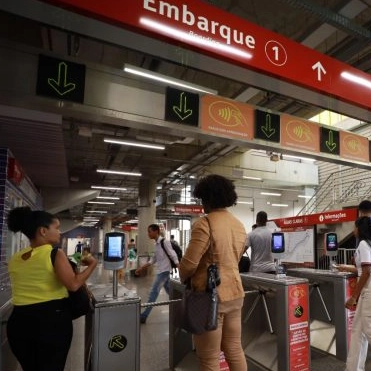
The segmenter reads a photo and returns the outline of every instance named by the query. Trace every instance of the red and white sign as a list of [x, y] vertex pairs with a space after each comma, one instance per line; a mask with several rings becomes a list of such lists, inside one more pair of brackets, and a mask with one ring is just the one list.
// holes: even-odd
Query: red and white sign
[[174, 206], [174, 210], [176, 213], [185, 214], [203, 214], [204, 212], [203, 206], [197, 205], [176, 205]]
[[21, 183], [25, 175], [24, 171], [22, 167], [18, 161], [14, 158], [9, 158], [8, 161], [7, 175], [7, 179], [14, 183], [15, 185], [19, 186]]
[[309, 317], [309, 292], [307, 284], [301, 284], [299, 285], [292, 285], [288, 287], [288, 322], [289, 330], [288, 328], [289, 336], [289, 363], [290, 365], [289, 370], [294, 371], [309, 371], [310, 359], [310, 340]]
[[343, 209], [343, 210], [324, 212], [322, 213], [299, 216], [284, 218], [275, 219], [273, 220], [279, 228], [287, 228], [303, 226], [308, 226], [320, 224], [330, 224], [347, 222], [356, 220], [358, 216], [358, 209]]
[[49, 3], [59, 6], [67, 7], [88, 16], [94, 17], [155, 38], [159, 37], [169, 42], [177, 44], [181, 43], [201, 52], [262, 73], [275, 76], [305, 87], [367, 108], [371, 107], [371, 96], [370, 92], [371, 80], [370, 75], [346, 64], [240, 18], [206, 3], [192, 0], [132, 0], [128, 1], [106, 0], [43, 0]]
[[221, 352], [219, 356], [220, 371], [230, 371], [229, 365], [228, 364], [225, 358], [225, 356], [223, 352]]

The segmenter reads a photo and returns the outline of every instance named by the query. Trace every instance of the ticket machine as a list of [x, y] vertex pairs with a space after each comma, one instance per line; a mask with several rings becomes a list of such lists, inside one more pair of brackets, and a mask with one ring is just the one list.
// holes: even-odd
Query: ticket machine
[[276, 276], [280, 277], [285, 276], [284, 269], [284, 268], [281, 264], [281, 259], [284, 255], [285, 251], [285, 242], [284, 233], [282, 232], [273, 232], [271, 238], [271, 251], [272, 255], [275, 260], [275, 262]]
[[337, 255], [338, 253], [338, 247], [337, 234], [333, 232], [329, 232], [324, 234], [324, 245], [325, 253], [330, 259], [330, 269], [333, 271], [335, 268]]
[[118, 285], [118, 270], [124, 268], [125, 254], [125, 249], [126, 245], [125, 234], [121, 232], [110, 232], [105, 234], [104, 244], [103, 259], [103, 265], [104, 269], [109, 270], [113, 270], [113, 298], [117, 297]]

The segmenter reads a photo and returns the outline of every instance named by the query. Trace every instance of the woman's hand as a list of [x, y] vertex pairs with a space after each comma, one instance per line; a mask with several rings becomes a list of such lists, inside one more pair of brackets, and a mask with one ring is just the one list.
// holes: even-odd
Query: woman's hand
[[353, 297], [351, 297], [346, 301], [345, 306], [348, 309], [354, 309], [356, 307], [357, 303], [357, 299], [352, 296]]
[[81, 260], [81, 264], [84, 266], [89, 266], [94, 265], [96, 266], [98, 262], [97, 259], [91, 254], [90, 253], [82, 255]]

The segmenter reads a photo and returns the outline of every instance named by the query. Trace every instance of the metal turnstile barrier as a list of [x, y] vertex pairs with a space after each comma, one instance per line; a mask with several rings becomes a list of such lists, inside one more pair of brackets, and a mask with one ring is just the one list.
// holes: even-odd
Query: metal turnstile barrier
[[346, 361], [348, 350], [348, 346], [350, 339], [351, 327], [354, 311], [345, 308], [346, 299], [352, 295], [352, 288], [356, 281], [356, 276], [351, 273], [305, 268], [292, 268], [287, 271], [287, 275], [309, 279], [310, 285], [310, 294], [309, 298], [310, 306], [310, 317], [311, 347], [326, 353], [332, 354], [342, 361]]
[[309, 319], [309, 293], [308, 280], [299, 278], [262, 273], [243, 273], [241, 277], [246, 294], [242, 311], [242, 343], [250, 371], [266, 370], [277, 371], [290, 371], [295, 370], [310, 371], [310, 342]]
[[92, 292], [96, 300], [94, 313], [86, 318], [85, 337], [86, 363], [86, 367], [85, 371], [95, 371], [118, 370], [123, 369], [133, 371], [140, 371], [140, 298], [134, 296], [132, 292], [123, 287], [119, 287], [117, 298], [112, 297], [112, 285], [97, 285], [91, 287]]

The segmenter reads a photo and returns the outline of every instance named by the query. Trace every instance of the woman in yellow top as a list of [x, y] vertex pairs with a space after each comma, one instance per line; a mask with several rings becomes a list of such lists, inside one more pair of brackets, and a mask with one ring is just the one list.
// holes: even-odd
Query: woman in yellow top
[[[247, 365], [241, 342], [241, 313], [244, 297], [244, 292], [238, 266], [241, 257], [245, 250], [246, 232], [243, 224], [225, 208], [236, 204], [237, 198], [234, 185], [230, 180], [218, 175], [209, 175], [198, 182], [193, 193], [194, 197], [201, 199], [212, 230], [205, 218], [201, 218], [192, 225], [191, 238], [185, 253], [180, 263], [179, 271], [182, 282], [190, 278], [192, 287], [195, 291], [205, 291], [207, 278], [207, 268], [214, 261], [218, 266], [221, 282], [217, 289], [219, 303], [218, 310], [218, 328], [214, 331], [210, 331], [194, 336], [194, 341], [201, 371], [212, 371], [219, 370], [219, 354], [223, 351], [231, 371], [247, 371]], [[209, 253], [211, 232], [214, 239], [213, 254], [212, 260]]]
[[97, 264], [97, 260], [91, 255], [82, 262], [88, 267], [81, 273], [74, 273], [65, 253], [60, 249], [56, 252], [54, 267], [51, 258], [52, 245], [60, 243], [60, 221], [52, 215], [44, 211], [33, 211], [28, 207], [19, 207], [10, 211], [8, 215], [8, 227], [10, 231], [16, 232], [20, 231], [30, 240], [30, 246], [15, 253], [7, 264], [11, 282], [13, 310], [7, 325], [7, 334], [10, 347], [22, 367], [23, 371], [63, 371], [70, 346], [73, 332], [72, 319], [68, 304], [68, 291], [75, 291], [84, 284], [93, 271]]

